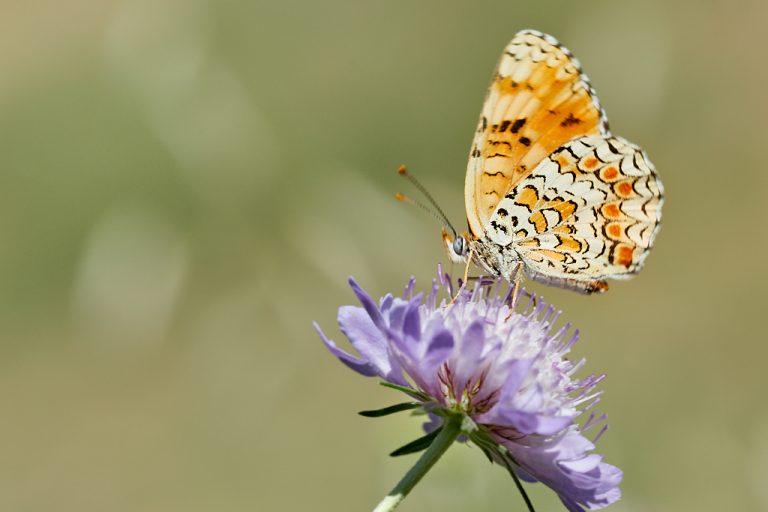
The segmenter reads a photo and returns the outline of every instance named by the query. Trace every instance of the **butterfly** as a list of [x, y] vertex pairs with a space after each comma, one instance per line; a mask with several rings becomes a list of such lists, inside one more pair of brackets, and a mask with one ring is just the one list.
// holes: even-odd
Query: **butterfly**
[[611, 134], [606, 115], [577, 59], [553, 37], [531, 29], [518, 32], [503, 52], [492, 79], [472, 143], [465, 182], [465, 204], [469, 231], [463, 234], [443, 230], [443, 240], [452, 261], [474, 262], [487, 271], [513, 282], [519, 270], [535, 281], [588, 294], [608, 290], [606, 279], [627, 279], [639, 271], [651, 248], [660, 226], [663, 188], [644, 150], [620, 137]]

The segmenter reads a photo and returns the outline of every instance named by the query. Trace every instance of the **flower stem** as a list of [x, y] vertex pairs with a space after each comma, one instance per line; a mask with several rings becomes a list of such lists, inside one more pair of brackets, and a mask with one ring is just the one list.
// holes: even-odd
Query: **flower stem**
[[432, 467], [459, 436], [461, 432], [462, 417], [458, 415], [451, 415], [446, 418], [440, 432], [428, 448], [415, 464], [392, 490], [376, 507], [373, 512], [388, 512], [394, 510], [411, 490]]

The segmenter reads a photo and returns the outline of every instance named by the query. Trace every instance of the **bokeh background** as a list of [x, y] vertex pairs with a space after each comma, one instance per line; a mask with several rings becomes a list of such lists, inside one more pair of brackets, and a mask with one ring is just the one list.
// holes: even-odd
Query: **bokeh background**
[[[369, 421], [354, 412], [394, 403], [400, 396], [350, 372], [327, 354], [309, 324], [316, 319], [340, 342], [334, 319], [337, 305], [354, 302], [345, 280], [352, 273], [374, 295], [400, 289], [413, 273], [425, 287], [444, 256], [434, 220], [392, 198], [403, 187], [394, 170], [405, 161], [459, 225], [463, 224], [463, 179], [469, 144], [492, 69], [503, 46], [519, 28], [536, 28], [556, 35], [581, 59], [606, 108], [614, 131], [645, 147], [667, 187], [663, 228], [642, 275], [597, 298], [534, 286], [583, 331], [575, 354], [589, 357], [587, 371], [608, 373], [603, 404], [612, 424], [598, 450], [625, 471], [624, 498], [612, 511], [768, 510], [768, 421], [765, 318], [766, 296], [766, 142], [768, 115], [764, 1], [644, 2], [389, 1], [37, 0], [3, 0], [0, 11], [0, 511], [140, 511], [367, 510], [385, 494], [415, 459], [388, 459], [387, 452], [419, 435], [419, 421], [406, 416]], [[489, 465], [477, 450], [455, 446], [407, 500], [401, 510], [523, 510], [523, 504], [503, 470]], [[530, 490], [540, 510], [560, 510], [553, 493], [534, 485]]]

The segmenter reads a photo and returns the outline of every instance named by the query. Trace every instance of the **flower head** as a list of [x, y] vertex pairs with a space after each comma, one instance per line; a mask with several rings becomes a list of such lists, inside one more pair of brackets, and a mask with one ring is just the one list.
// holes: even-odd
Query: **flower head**
[[554, 332], [552, 327], [559, 314], [553, 307], [531, 296], [521, 312], [510, 310], [511, 286], [502, 294], [502, 281], [485, 279], [477, 281], [472, 289], [464, 289], [453, 303], [437, 300], [441, 288], [452, 296], [452, 281], [441, 273], [428, 296], [414, 293], [414, 279], [407, 285], [403, 299], [387, 295], [377, 303], [350, 277], [350, 285], [363, 307], [341, 306], [338, 315], [339, 326], [360, 356], [355, 356], [342, 350], [316, 326], [327, 348], [346, 365], [364, 376], [376, 376], [409, 392], [433, 418], [424, 428], [432, 431], [440, 426], [442, 414], [461, 414], [471, 427], [464, 433], [493, 460], [505, 466], [521, 478], [531, 482], [540, 481], [552, 488], [571, 512], [602, 508], [620, 499], [619, 484], [623, 476], [619, 469], [602, 461], [602, 457], [591, 452], [605, 425], [592, 442], [583, 433], [604, 421], [593, 413], [579, 424], [578, 420], [599, 402], [599, 392], [594, 389], [604, 375], [576, 379], [573, 375], [583, 365], [584, 359], [575, 363], [564, 358], [578, 337], [578, 331], [570, 334], [570, 324]]

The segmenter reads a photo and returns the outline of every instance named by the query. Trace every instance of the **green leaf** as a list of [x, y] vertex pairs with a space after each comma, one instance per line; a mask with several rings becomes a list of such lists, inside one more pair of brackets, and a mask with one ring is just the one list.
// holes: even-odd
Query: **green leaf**
[[440, 432], [442, 429], [442, 425], [441, 427], [430, 433], [400, 447], [389, 454], [389, 455], [393, 457], [405, 455], [422, 451], [428, 448]]
[[372, 418], [385, 416], [399, 412], [414, 409], [423, 405], [419, 402], [405, 402], [375, 410], [366, 410], [358, 412], [359, 415]]
[[411, 388], [394, 384], [387, 382], [380, 382], [380, 385], [403, 392], [414, 398], [422, 400], [429, 401], [431, 398], [424, 393]]
[[497, 455], [500, 462], [507, 470], [511, 476], [527, 507], [529, 512], [535, 512], [533, 505], [512, 466], [513, 463], [519, 467], [520, 465], [512, 456], [507, 448], [491, 439], [489, 435], [485, 432], [479, 430], [470, 434], [470, 439], [482, 449], [490, 459], [489, 453]]

